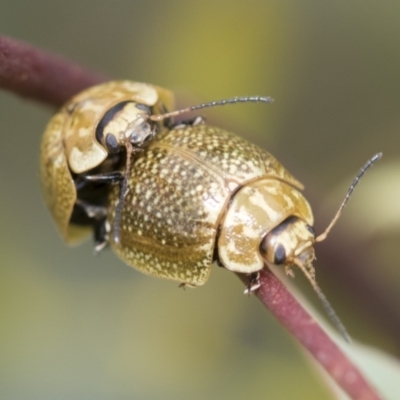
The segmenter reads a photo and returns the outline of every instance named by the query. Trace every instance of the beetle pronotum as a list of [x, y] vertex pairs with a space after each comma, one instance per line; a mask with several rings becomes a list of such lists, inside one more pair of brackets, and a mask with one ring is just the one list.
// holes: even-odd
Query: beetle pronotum
[[108, 243], [123, 261], [147, 274], [174, 280], [189, 286], [199, 286], [207, 281], [214, 260], [231, 271], [252, 275], [252, 280], [245, 292], [249, 293], [259, 288], [258, 273], [266, 264], [283, 265], [288, 275], [293, 276], [291, 266], [298, 266], [306, 276], [319, 296], [330, 317], [345, 338], [349, 340], [348, 334], [326, 299], [316, 282], [312, 262], [315, 258], [313, 243], [324, 240], [339, 216], [361, 176], [382, 155], [378, 154], [369, 160], [356, 177], [335, 217], [323, 234], [315, 236], [311, 207], [300, 191], [303, 187], [271, 154], [239, 137], [218, 128], [207, 126], [199, 120], [172, 126], [168, 118], [191, 111], [217, 105], [254, 101], [271, 102], [269, 97], [237, 98], [207, 103], [172, 112], [165, 111], [172, 106], [173, 101], [171, 92], [154, 86], [126, 81], [118, 81], [95, 86], [76, 96], [52, 118], [42, 140], [41, 174], [44, 196], [64, 239], [70, 242], [93, 230], [95, 237], [95, 248], [98, 252]]

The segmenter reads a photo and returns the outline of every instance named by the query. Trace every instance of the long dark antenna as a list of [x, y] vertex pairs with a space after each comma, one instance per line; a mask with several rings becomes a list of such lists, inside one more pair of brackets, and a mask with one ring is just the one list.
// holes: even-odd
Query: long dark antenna
[[317, 294], [330, 319], [337, 328], [343, 337], [347, 341], [345, 342], [351, 343], [351, 338], [343, 324], [337, 315], [333, 308], [320, 288], [314, 278], [309, 272], [305, 266], [300, 262], [295, 262], [295, 265], [299, 267], [302, 271], [311, 284], [314, 290]]
[[337, 212], [332, 220], [328, 226], [323, 233], [318, 236], [315, 241], [318, 242], [325, 240], [330, 231], [337, 221], [340, 216], [342, 211], [346, 205], [356, 186], [359, 182], [361, 178], [369, 168], [373, 166], [373, 164], [377, 161], [382, 157], [382, 152], [376, 154], [370, 159], [366, 163], [360, 170], [350, 186], [346, 195]]
[[243, 103], [248, 102], [258, 102], [271, 103], [274, 101], [271, 97], [253, 96], [248, 96], [246, 97], [237, 97], [204, 103], [186, 108], [179, 110], [174, 111], [163, 114], [153, 115], [149, 116], [149, 119], [153, 121], [160, 121], [164, 119], [172, 117], [200, 109], [231, 104]]

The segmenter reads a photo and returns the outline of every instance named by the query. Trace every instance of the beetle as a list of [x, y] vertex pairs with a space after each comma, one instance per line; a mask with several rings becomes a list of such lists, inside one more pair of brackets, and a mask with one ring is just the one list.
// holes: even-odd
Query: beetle
[[[207, 281], [213, 261], [234, 272], [251, 275], [250, 283], [245, 293], [255, 291], [259, 286], [258, 273], [266, 264], [284, 266], [287, 274], [293, 277], [292, 266], [298, 266], [310, 281], [335, 324], [348, 341], [349, 336], [317, 284], [312, 263], [315, 258], [313, 244], [324, 240], [339, 216], [360, 178], [371, 165], [380, 158], [381, 154], [376, 155], [364, 165], [353, 182], [339, 210], [329, 226], [321, 235], [317, 236], [313, 228], [313, 214], [309, 204], [301, 192], [303, 185], [292, 176], [270, 153], [229, 132], [202, 124], [194, 126], [187, 124], [165, 131], [151, 141], [145, 151], [139, 153], [132, 164], [127, 183], [129, 190], [125, 197], [120, 214], [120, 237], [118, 241], [111, 239], [111, 246], [116, 254], [127, 264], [149, 275], [175, 280], [190, 287], [203, 285]], [[113, 227], [119, 203], [119, 189], [113, 187], [108, 198], [107, 218]]]
[[64, 240], [68, 243], [76, 243], [94, 231], [96, 252], [102, 249], [107, 242], [104, 231], [105, 206], [109, 184], [121, 182], [122, 177], [118, 170], [124, 148], [129, 145], [139, 148], [165, 127], [158, 122], [148, 120], [148, 115], [164, 112], [173, 106], [173, 96], [170, 91], [153, 85], [128, 81], [111, 81], [90, 88], [75, 96], [52, 117], [43, 135], [40, 159], [40, 169], [42, 189], [45, 200]]
[[[215, 255], [226, 268], [237, 272], [252, 273], [261, 269], [263, 264], [258, 251], [262, 237], [292, 214], [301, 217], [312, 227], [313, 219], [310, 206], [300, 192], [302, 186], [271, 154], [239, 137], [218, 128], [202, 124], [194, 126], [186, 125], [165, 131], [152, 140], [143, 152], [137, 154], [132, 163], [127, 184], [129, 189], [122, 206], [120, 222], [120, 237], [117, 242], [112, 235], [111, 244], [113, 249], [124, 261], [146, 273], [178, 281], [189, 286], [203, 285], [208, 279]], [[120, 188], [113, 187], [108, 198], [107, 217], [109, 224], [113, 227], [119, 202]], [[234, 220], [239, 217], [246, 219], [251, 210], [243, 209], [261, 194], [269, 208], [263, 207], [253, 213], [253, 219], [245, 222]], [[243, 198], [251, 201], [243, 204]]]
[[167, 112], [173, 101], [171, 93], [155, 86], [118, 80], [91, 88], [76, 96], [52, 118], [43, 137], [41, 159], [41, 178], [45, 199], [64, 239], [69, 243], [93, 231], [95, 238], [95, 250], [99, 251], [108, 244], [119, 257], [129, 265], [147, 274], [177, 281], [182, 285], [192, 287], [203, 285], [207, 280], [214, 262], [234, 272], [250, 275], [250, 283], [244, 292], [249, 294], [259, 288], [259, 272], [267, 265], [283, 266], [287, 275], [293, 276], [292, 266], [298, 266], [306, 276], [317, 293], [332, 320], [347, 340], [349, 336], [317, 284], [312, 263], [315, 258], [314, 244], [325, 239], [341, 213], [360, 178], [370, 166], [381, 157], [380, 153], [371, 158], [358, 173], [333, 220], [322, 234], [317, 236], [313, 227], [313, 214], [309, 204], [301, 192], [303, 186], [268, 152], [240, 137], [216, 127], [207, 126], [201, 118], [172, 125], [170, 118], [187, 112], [212, 106], [251, 101], [272, 102], [268, 97], [244, 97], [206, 103], [180, 110]]

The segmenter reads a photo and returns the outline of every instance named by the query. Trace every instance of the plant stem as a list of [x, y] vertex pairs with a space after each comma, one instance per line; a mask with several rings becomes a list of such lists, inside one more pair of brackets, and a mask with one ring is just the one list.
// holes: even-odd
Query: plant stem
[[108, 80], [105, 75], [92, 71], [61, 57], [8, 37], [0, 36], [0, 87], [19, 95], [25, 97], [53, 106], [60, 106], [73, 95], [88, 87], [106, 80]]
[[[259, 299], [288, 331], [308, 350], [315, 359], [328, 373], [337, 383], [352, 399], [373, 400], [377, 400], [381, 398], [352, 362], [323, 330], [318, 323], [302, 306], [287, 289], [279, 279], [277, 279], [269, 269], [265, 268], [260, 274], [260, 279], [261, 287], [254, 293]], [[248, 277], [242, 274], [238, 274], [239, 278], [248, 286]]]

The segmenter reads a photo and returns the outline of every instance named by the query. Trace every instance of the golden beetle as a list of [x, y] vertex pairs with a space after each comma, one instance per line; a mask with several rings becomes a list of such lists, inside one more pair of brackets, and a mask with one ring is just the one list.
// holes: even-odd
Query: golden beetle
[[147, 274], [174, 280], [189, 286], [198, 286], [207, 282], [214, 260], [231, 271], [252, 275], [247, 293], [259, 288], [258, 273], [266, 264], [283, 265], [287, 274], [292, 275], [291, 266], [298, 266], [305, 273], [327, 309], [330, 316], [347, 339], [348, 335], [316, 283], [312, 263], [315, 258], [313, 244], [324, 239], [338, 217], [360, 177], [381, 155], [376, 155], [361, 169], [333, 221], [322, 235], [315, 236], [311, 207], [300, 191], [303, 187], [271, 154], [239, 137], [223, 130], [205, 125], [198, 119], [189, 122], [172, 125], [168, 118], [181, 113], [210, 106], [245, 101], [259, 101], [270, 102], [271, 98], [237, 98], [204, 104], [175, 112], [165, 112], [172, 107], [173, 99], [169, 91], [154, 86], [126, 81], [116, 81], [95, 86], [74, 97], [52, 118], [43, 137], [41, 159], [41, 177], [44, 196], [60, 232], [67, 242], [72, 242], [91, 232], [95, 235], [96, 251], [109, 244], [123, 261]]
[[[99, 214], [106, 203], [108, 183], [119, 180], [119, 175], [114, 173], [120, 168], [120, 151], [126, 138], [134, 144], [142, 145], [152, 138], [158, 128], [155, 123], [143, 123], [151, 112], [160, 113], [173, 106], [173, 97], [170, 91], [151, 85], [127, 81], [113, 81], [87, 89], [74, 97], [50, 120], [42, 140], [40, 163], [42, 190], [47, 204], [62, 236], [67, 243], [74, 243], [91, 233], [95, 225], [95, 231], [102, 226], [95, 222], [102, 219]], [[86, 178], [89, 172], [104, 177], [93, 182]], [[99, 250], [105, 245], [102, 241], [95, 244]]]

